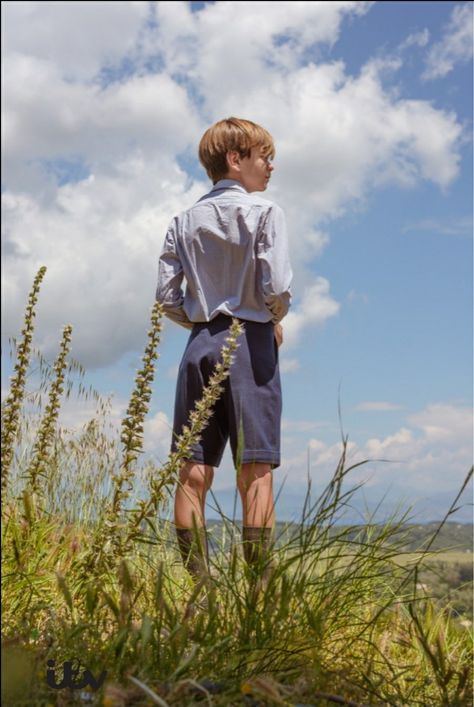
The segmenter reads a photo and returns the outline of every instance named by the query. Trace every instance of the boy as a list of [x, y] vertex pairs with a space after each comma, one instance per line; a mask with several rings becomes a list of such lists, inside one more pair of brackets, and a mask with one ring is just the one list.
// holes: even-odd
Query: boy
[[[216, 404], [208, 426], [181, 470], [175, 500], [174, 515], [177, 537], [184, 564], [196, 580], [207, 572], [208, 552], [204, 512], [205, 498], [229, 436], [243, 511], [243, 546], [245, 559], [252, 567], [269, 551], [274, 522], [272, 472], [280, 463], [281, 388], [278, 361], [278, 348], [284, 340], [280, 320], [287, 314], [291, 299], [290, 284], [292, 276], [289, 258], [284, 214], [278, 206], [256, 194], [265, 190], [273, 170], [274, 144], [271, 136], [264, 128], [250, 121], [232, 117], [218, 122], [205, 132], [199, 144], [199, 159], [215, 186], [195, 204], [175, 217], [169, 226], [160, 258], [156, 298], [163, 306], [166, 316], [192, 331], [179, 369], [175, 402], [173, 438], [179, 435], [217, 362], [233, 316], [243, 321], [244, 327], [223, 394]], [[184, 276], [188, 285], [184, 296], [181, 287]], [[193, 533], [193, 526], [198, 526], [198, 538]]]

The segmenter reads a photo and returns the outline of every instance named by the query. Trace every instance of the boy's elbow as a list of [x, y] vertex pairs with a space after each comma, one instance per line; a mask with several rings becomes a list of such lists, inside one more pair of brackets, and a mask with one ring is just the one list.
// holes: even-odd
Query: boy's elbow
[[160, 303], [163, 308], [165, 312], [176, 304], [168, 287], [159, 285], [158, 286], [155, 293], [155, 300]]
[[155, 300], [162, 305], [164, 305], [164, 289], [159, 283], [158, 285], [155, 292]]

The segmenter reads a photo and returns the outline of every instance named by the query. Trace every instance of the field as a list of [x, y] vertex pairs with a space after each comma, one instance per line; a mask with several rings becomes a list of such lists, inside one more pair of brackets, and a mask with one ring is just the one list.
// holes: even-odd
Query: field
[[[155, 304], [143, 360], [118, 439], [108, 428], [107, 406], [98, 400], [98, 414], [77, 434], [57, 427], [62, 396], [86, 391], [72, 381], [78, 369], [68, 362], [71, 328], [65, 327], [54, 366], [39, 359], [39, 378], [27, 377], [31, 366], [34, 310], [45, 269], [41, 269], [30, 294], [21, 341], [15, 345], [16, 365], [10, 391], [2, 409], [2, 545], [3, 559], [2, 706], [83, 705], [128, 706], [259, 705], [390, 705], [402, 707], [451, 707], [472, 705], [472, 527], [455, 523], [455, 500], [445, 519], [430, 526], [405, 526], [403, 516], [392, 517], [384, 525], [342, 526], [336, 523], [339, 509], [355, 492], [348, 485], [351, 469], [346, 463], [346, 440], [342, 440], [340, 461], [328, 486], [316, 501], [303, 507], [300, 524], [277, 525], [271, 577], [266, 592], [256, 592], [259, 573], [248, 569], [241, 552], [240, 528], [225, 517], [208, 527], [214, 543], [208, 582], [195, 586], [180, 561], [172, 526], [166, 519], [178, 469], [192, 442], [204, 427], [230, 367], [240, 331], [235, 323], [214, 376], [180, 440], [178, 451], [160, 469], [142, 457], [143, 423], [148, 410], [161, 324], [161, 312]], [[210, 603], [206, 610], [198, 605], [205, 593]]]

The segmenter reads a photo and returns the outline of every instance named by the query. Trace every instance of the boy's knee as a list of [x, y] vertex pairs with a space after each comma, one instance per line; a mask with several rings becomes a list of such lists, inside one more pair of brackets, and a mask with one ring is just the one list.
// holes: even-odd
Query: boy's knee
[[272, 485], [272, 468], [270, 464], [266, 463], [252, 463], [242, 464], [241, 468], [238, 474], [238, 485], [241, 490], [246, 490], [253, 482], [258, 481], [258, 485]]
[[214, 475], [214, 470], [211, 466], [187, 461], [181, 469], [179, 475], [180, 482], [198, 492], [206, 491], [211, 487]]

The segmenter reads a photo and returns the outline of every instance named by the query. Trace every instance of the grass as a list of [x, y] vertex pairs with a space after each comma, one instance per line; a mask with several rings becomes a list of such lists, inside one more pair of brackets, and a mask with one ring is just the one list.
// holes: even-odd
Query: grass
[[[16, 348], [21, 355], [10, 395], [6, 400], [1, 415], [8, 432], [2, 452], [7, 462], [2, 483], [4, 491], [2, 535], [3, 567], [2, 704], [35, 707], [50, 705], [240, 705], [375, 705], [453, 707], [472, 704], [471, 633], [447, 602], [442, 606], [420, 589], [420, 573], [439, 529], [418, 553], [406, 552], [406, 510], [381, 525], [369, 522], [363, 528], [337, 525], [357, 488], [346, 488], [351, 469], [346, 462], [347, 439], [342, 440], [340, 461], [328, 486], [313, 503], [309, 488], [299, 524], [286, 527], [273, 550], [274, 572], [266, 592], [257, 597], [241, 551], [239, 527], [221, 511], [222, 532], [211, 557], [210, 611], [188, 611], [202, 589], [193, 585], [180, 560], [172, 527], [167, 517], [179, 466], [193, 440], [204, 428], [230, 367], [241, 329], [234, 324], [221, 363], [174, 454], [162, 468], [142, 459], [143, 424], [148, 408], [159, 340], [161, 311], [155, 304], [142, 364], [118, 440], [108, 429], [106, 404], [78, 435], [57, 426], [60, 399], [68, 385], [64, 362], [71, 331], [66, 327], [55, 367], [42, 366], [39, 389], [49, 392], [47, 405], [26, 388], [30, 363], [33, 307], [27, 309], [24, 331], [29, 341]], [[86, 667], [95, 677], [107, 670], [105, 682], [98, 690], [49, 687], [46, 681], [47, 660], [55, 660], [59, 682], [64, 661], [73, 661], [81, 676]], [[41, 281], [35, 280], [32, 303]], [[456, 499], [445, 517], [454, 514]]]

